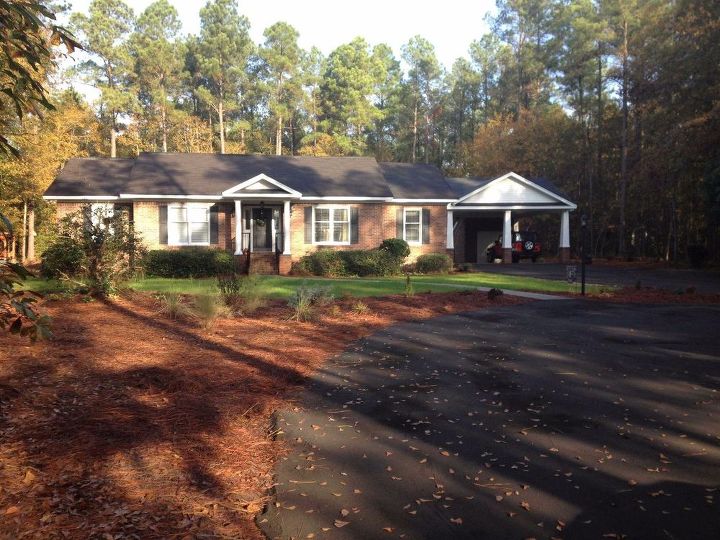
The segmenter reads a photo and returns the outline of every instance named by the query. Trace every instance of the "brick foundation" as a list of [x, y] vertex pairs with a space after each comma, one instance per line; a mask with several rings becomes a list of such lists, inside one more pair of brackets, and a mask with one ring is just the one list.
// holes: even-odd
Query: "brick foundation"
[[510, 248], [504, 248], [503, 251], [503, 263], [512, 263], [512, 249]]
[[284, 275], [288, 275], [290, 272], [292, 264], [292, 259], [291, 255], [280, 255], [279, 262], [279, 274]]
[[565, 248], [560, 248], [559, 254], [560, 262], [562, 263], [566, 263], [570, 261], [570, 248], [568, 247], [563, 247]]

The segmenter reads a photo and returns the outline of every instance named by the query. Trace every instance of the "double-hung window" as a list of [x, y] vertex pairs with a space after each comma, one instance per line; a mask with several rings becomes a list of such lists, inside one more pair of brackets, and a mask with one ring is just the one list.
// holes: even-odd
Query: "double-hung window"
[[324, 206], [317, 206], [313, 208], [313, 240], [315, 244], [342, 245], [350, 244], [350, 206]]
[[404, 219], [403, 220], [403, 239], [409, 244], [420, 244], [422, 240], [422, 210], [418, 208], [405, 208], [403, 212]]
[[171, 245], [209, 245], [210, 236], [209, 213], [209, 205], [205, 203], [173, 203], [168, 206], [168, 243]]

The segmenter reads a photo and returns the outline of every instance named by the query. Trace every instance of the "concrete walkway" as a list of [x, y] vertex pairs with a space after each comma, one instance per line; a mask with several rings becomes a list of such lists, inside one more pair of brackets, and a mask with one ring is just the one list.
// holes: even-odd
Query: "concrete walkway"
[[571, 302], [537, 302], [396, 325], [358, 342], [326, 365], [311, 381], [295, 409], [278, 412], [277, 425], [292, 451], [277, 469], [276, 501], [257, 521], [269, 538], [379, 539], [384, 538], [451, 539], [596, 538], [720, 538], [720, 352], [716, 337], [720, 306], [650, 306]]

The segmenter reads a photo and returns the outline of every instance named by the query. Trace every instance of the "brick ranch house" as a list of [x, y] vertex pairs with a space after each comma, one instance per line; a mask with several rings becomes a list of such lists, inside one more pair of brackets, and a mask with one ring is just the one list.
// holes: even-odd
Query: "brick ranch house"
[[206, 246], [228, 250], [241, 257], [248, 253], [256, 271], [288, 273], [293, 262], [316, 249], [364, 249], [377, 247], [384, 238], [404, 238], [411, 247], [411, 260], [424, 253], [448, 253], [456, 263], [483, 261], [486, 246], [502, 234], [504, 259], [510, 262], [513, 229], [517, 231], [517, 218], [541, 212], [561, 213], [560, 256], [569, 257], [569, 212], [577, 208], [552, 183], [542, 180], [531, 181], [511, 172], [496, 179], [446, 178], [437, 167], [425, 164], [379, 163], [372, 157], [321, 157], [152, 153], [142, 153], [136, 158], [73, 158], [68, 161], [43, 197], [57, 203], [58, 219], [88, 203], [108, 211], [126, 211], [149, 249], [179, 249], [185, 246]]

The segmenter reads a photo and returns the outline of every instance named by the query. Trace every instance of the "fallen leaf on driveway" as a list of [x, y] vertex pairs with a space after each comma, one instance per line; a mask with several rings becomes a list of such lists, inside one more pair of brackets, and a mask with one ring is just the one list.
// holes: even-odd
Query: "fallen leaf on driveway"
[[458, 525], [462, 525], [463, 521], [461, 517], [460, 519], [459, 517], [457, 518], [452, 518], [451, 517], [450, 522]]
[[349, 524], [349, 522], [336, 519], [334, 522], [334, 526], [338, 528], [341, 528]]

